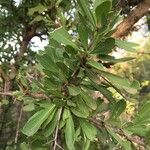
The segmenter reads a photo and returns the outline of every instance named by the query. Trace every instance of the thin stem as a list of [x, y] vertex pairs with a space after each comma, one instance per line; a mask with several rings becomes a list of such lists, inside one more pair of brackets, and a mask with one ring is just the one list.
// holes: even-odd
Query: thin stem
[[57, 145], [61, 150], [65, 150], [58, 144]]
[[11, 92], [0, 92], [0, 95], [5, 96], [13, 96]]
[[[59, 114], [57, 122], [57, 124], [55, 132], [54, 143], [53, 150], [56, 150], [56, 148], [58, 145], [57, 141], [58, 137], [59, 123], [61, 117], [62, 109], [61, 107], [59, 110]], [[59, 147], [60, 147], [60, 146], [59, 145]]]

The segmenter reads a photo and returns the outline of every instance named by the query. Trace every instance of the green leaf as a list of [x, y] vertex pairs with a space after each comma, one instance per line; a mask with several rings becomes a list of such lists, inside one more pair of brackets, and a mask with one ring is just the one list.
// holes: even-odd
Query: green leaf
[[49, 55], [45, 54], [41, 55], [37, 55], [38, 60], [43, 67], [47, 70], [48, 70], [54, 73], [58, 73], [59, 68], [58, 67], [53, 61]]
[[88, 61], [87, 64], [88, 64], [96, 69], [100, 70], [104, 70], [105, 69], [103, 65], [102, 64], [95, 61]]
[[97, 84], [97, 80], [96, 79], [95, 81], [96, 77], [91, 70], [87, 69], [86, 70], [86, 71], [90, 80], [91, 80], [90, 84], [98, 91], [106, 98], [110, 101], [110, 103], [114, 104], [115, 103], [115, 99], [113, 97], [111, 92], [105, 87]]
[[93, 82], [94, 82], [96, 85], [99, 80], [98, 76], [97, 75], [94, 71], [87, 68], [85, 68], [86, 73], [88, 78]]
[[23, 128], [22, 132], [28, 136], [31, 136], [35, 134], [43, 123], [47, 118], [49, 115], [53, 110], [55, 106], [54, 104], [50, 104], [52, 105], [48, 108], [50, 109], [43, 109], [35, 113], [27, 122]]
[[75, 97], [75, 100], [77, 104], [76, 107], [72, 107], [71, 110], [73, 113], [73, 114], [77, 116], [77, 117], [86, 118], [89, 116], [89, 108], [84, 101], [80, 96], [76, 96], [78, 97]]
[[31, 16], [36, 12], [41, 13], [46, 10], [46, 7], [41, 4], [38, 4], [37, 6], [29, 9], [28, 11], [28, 15]]
[[84, 14], [85, 17], [86, 15], [93, 27], [94, 25], [95, 27], [95, 20], [93, 15], [90, 9], [88, 0], [77, 0], [77, 2], [81, 9]]
[[49, 91], [47, 92], [51, 94], [49, 95], [52, 95], [58, 98], [62, 98], [63, 96], [62, 91], [61, 93], [60, 89], [55, 90], [57, 89], [50, 90], [46, 89], [44, 90]]
[[145, 126], [147, 125], [135, 124], [133, 124], [128, 126], [124, 129], [131, 132], [134, 134], [136, 134], [140, 136], [146, 136], [146, 134], [150, 131], [150, 127]]
[[118, 59], [115, 59], [115, 57], [108, 55], [99, 55], [98, 58], [104, 61], [115, 63], [126, 62], [126, 61], [130, 61], [134, 59], [136, 58], [134, 57], [126, 57]]
[[130, 42], [118, 40], [116, 38], [115, 43], [118, 47], [130, 52], [135, 52], [137, 47], [140, 46], [136, 43]]
[[28, 145], [29, 144], [27, 144], [24, 142], [20, 144], [20, 150], [31, 150]]
[[69, 87], [68, 85], [69, 94], [72, 96], [76, 96], [80, 94], [80, 88], [76, 86], [72, 85], [70, 85]]
[[[105, 2], [109, 1], [110, 3], [110, 0], [94, 0], [93, 7], [94, 12], [97, 8], [98, 7]], [[108, 10], [107, 9], [107, 11], [108, 11]]]
[[80, 119], [80, 124], [83, 132], [89, 140], [93, 141], [95, 138], [97, 134], [97, 130], [92, 124], [87, 121], [83, 119]]
[[64, 72], [60, 69], [59, 68], [58, 77], [60, 80], [60, 81], [65, 82], [67, 82], [67, 78], [68, 76], [64, 74]]
[[67, 31], [64, 27], [61, 27], [57, 29], [50, 33], [50, 36], [55, 40], [60, 43], [65, 45], [69, 45], [73, 47], [75, 49], [79, 50], [79, 49], [75, 43], [73, 42], [71, 37]]
[[67, 78], [69, 74], [68, 75], [69, 72], [68, 67], [61, 61], [59, 61], [55, 63], [57, 64], [57, 65], [64, 74], [66, 78]]
[[76, 102], [79, 110], [84, 114], [86, 115], [84, 116], [89, 116], [90, 112], [89, 114], [90, 109], [89, 108], [86, 104], [84, 100], [79, 96], [77, 97], [76, 98]]
[[47, 126], [45, 129], [45, 132], [43, 133], [45, 137], [49, 137], [54, 131], [58, 122], [59, 115], [59, 111], [57, 111], [54, 116], [53, 116], [51, 121]]
[[57, 41], [53, 40], [55, 39], [50, 38], [51, 45], [50, 43], [50, 45], [45, 47], [45, 52], [48, 56], [49, 54], [49, 58], [50, 56], [53, 62], [61, 61], [60, 60], [62, 61], [63, 59], [63, 52], [64, 52], [60, 47], [59, 49], [60, 45]]
[[57, 107], [62, 107], [66, 105], [66, 103], [63, 99], [62, 101], [62, 98], [55, 98], [54, 97], [53, 102]]
[[89, 139], [85, 137], [84, 140], [84, 142], [82, 150], [89, 150], [90, 144], [90, 140]]
[[132, 88], [130, 81], [127, 79], [116, 75], [108, 72], [102, 71], [100, 71], [102, 76], [107, 78], [108, 79], [114, 84], [119, 85], [117, 86], [123, 87]]
[[[117, 12], [112, 11], [114, 12], [111, 12], [111, 20], [109, 26], [109, 28], [110, 30], [113, 29], [111, 34], [108, 35], [112, 35], [116, 29], [115, 28], [117, 24], [121, 18], [120, 11], [115, 11]], [[111, 32], [112, 31], [110, 31], [110, 32]]]
[[73, 71], [74, 71], [75, 68], [77, 64], [77, 62], [73, 60], [69, 59], [65, 59], [64, 63], [65, 63], [68, 68]]
[[69, 45], [68, 44], [65, 48], [65, 50], [69, 55], [70, 53], [72, 57], [77, 54], [77, 50], [76, 52], [73, 47]]
[[104, 100], [103, 100], [100, 98], [97, 99], [97, 104], [98, 106], [96, 110], [95, 110], [93, 115], [96, 115], [100, 113], [105, 112], [109, 109], [110, 109], [108, 105], [110, 104], [105, 103]]
[[97, 21], [98, 24], [102, 22], [102, 18], [103, 16], [107, 16], [107, 15], [109, 12], [111, 8], [112, 4], [111, 5], [111, 0], [95, 0], [94, 3], [93, 9], [94, 9], [96, 15]]
[[69, 106], [76, 107], [75, 101], [74, 103], [72, 100], [72, 99], [68, 100], [67, 101], [67, 105]]
[[136, 89], [140, 89], [140, 83], [138, 81], [134, 80], [131, 84], [130, 88]]
[[29, 104], [24, 106], [23, 109], [25, 111], [31, 111], [35, 109], [35, 107], [33, 103], [29, 103]]
[[56, 116], [56, 109], [55, 107], [48, 117], [44, 122], [42, 125], [42, 129], [44, 129], [46, 126], [47, 128], [47, 126], [52, 120], [54, 116], [55, 114]]
[[61, 129], [65, 126], [66, 122], [64, 120], [60, 120], [59, 125], [59, 129]]
[[114, 106], [113, 110], [112, 111], [111, 118], [116, 118], [120, 116], [121, 114], [122, 113], [123, 113], [126, 108], [126, 101], [122, 99], [123, 100], [119, 100]]
[[87, 49], [88, 43], [88, 31], [86, 27], [87, 26], [82, 25], [84, 24], [79, 24], [78, 29], [79, 36], [82, 44], [83, 44], [84, 48]]
[[133, 121], [136, 125], [145, 125], [150, 124], [150, 112], [149, 114], [150, 110], [150, 101], [148, 101], [145, 103], [144, 104], [140, 109], [136, 116], [135, 117]]
[[112, 51], [115, 46], [115, 40], [112, 38], [107, 38], [105, 41], [101, 42], [100, 43], [91, 53], [94, 54], [102, 54], [100, 55], [104, 54], [102, 55], [107, 54], [111, 52], [112, 52]]
[[[88, 33], [92, 32], [93, 27], [91, 26], [93, 26], [91, 22], [89, 21], [87, 21], [87, 17], [84, 13], [80, 12], [78, 12], [79, 17], [79, 21], [83, 27], [84, 25], [85, 27], [86, 28]], [[80, 10], [79, 9], [79, 11], [80, 11]]]
[[88, 115], [84, 113], [77, 107], [78, 108], [71, 108], [72, 113], [78, 117], [85, 118], [89, 117], [88, 116]]
[[74, 142], [75, 134], [74, 124], [71, 113], [69, 112], [71, 111], [68, 111], [68, 115], [69, 115], [66, 121], [65, 136], [66, 144], [69, 150], [75, 150], [74, 146]]
[[53, 102], [46, 100], [42, 100], [44, 101], [37, 102], [36, 104], [43, 108], [47, 108], [47, 109], [51, 107], [52, 103]]
[[81, 137], [80, 135], [81, 133], [81, 127], [78, 127], [75, 132], [75, 141], [78, 141], [76, 142], [80, 141]]
[[38, 22], [43, 20], [44, 19], [43, 16], [39, 15], [35, 17], [30, 23], [31, 24], [35, 22]]
[[85, 93], [82, 89], [80, 94], [84, 101], [85, 101], [86, 105], [90, 107], [91, 109], [95, 110], [97, 107], [96, 101], [86, 93]]
[[53, 75], [49, 76], [49, 78], [47, 77], [44, 78], [44, 87], [46, 87], [48, 91], [49, 90], [54, 90], [58, 89], [61, 85], [60, 86], [61, 83], [57, 81], [56, 80], [56, 79], [51, 76]]
[[70, 112], [68, 108], [65, 108], [63, 112], [63, 117], [62, 115], [63, 120], [65, 120], [69, 118], [69, 114]]
[[119, 136], [111, 129], [107, 127], [107, 130], [112, 137], [125, 149], [123, 150], [132, 150], [131, 143], [128, 141]]

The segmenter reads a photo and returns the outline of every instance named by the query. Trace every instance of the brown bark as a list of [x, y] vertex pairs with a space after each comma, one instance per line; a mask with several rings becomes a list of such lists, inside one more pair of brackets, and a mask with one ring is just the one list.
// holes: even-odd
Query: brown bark
[[115, 38], [120, 38], [126, 36], [132, 28], [134, 24], [138, 21], [145, 15], [149, 12], [150, 6], [150, 0], [143, 0], [142, 2], [137, 5], [135, 9], [131, 11], [127, 17], [117, 26], [117, 28], [116, 32], [111, 36]]
[[25, 28], [25, 32], [23, 36], [23, 39], [20, 45], [20, 50], [16, 58], [17, 63], [18, 62], [21, 61], [24, 56], [24, 54], [27, 50], [28, 45], [30, 41], [36, 34], [36, 30], [37, 26], [36, 25], [32, 25], [30, 28], [30, 26], [26, 26]]

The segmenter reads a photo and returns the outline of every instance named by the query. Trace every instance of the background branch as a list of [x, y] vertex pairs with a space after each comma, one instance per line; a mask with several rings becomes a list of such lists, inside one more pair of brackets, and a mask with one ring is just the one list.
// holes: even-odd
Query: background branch
[[121, 38], [127, 35], [131, 30], [134, 24], [138, 21], [145, 15], [149, 12], [150, 6], [150, 0], [144, 0], [136, 6], [128, 15], [117, 27], [117, 28], [116, 32], [112, 35], [112, 37], [117, 38]]

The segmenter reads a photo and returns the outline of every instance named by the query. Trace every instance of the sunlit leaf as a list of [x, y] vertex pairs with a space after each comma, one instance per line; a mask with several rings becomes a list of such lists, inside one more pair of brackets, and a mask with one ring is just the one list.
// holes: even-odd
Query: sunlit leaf
[[89, 117], [88, 116], [87, 114], [83, 112], [78, 108], [71, 108], [72, 113], [78, 117], [85, 118]]
[[23, 109], [25, 111], [31, 111], [35, 109], [35, 107], [33, 103], [29, 103], [29, 104], [24, 106]]
[[32, 150], [28, 147], [30, 146], [24, 142], [20, 144], [20, 150]]
[[102, 21], [102, 17], [107, 15], [109, 12], [111, 8], [111, 0], [95, 0], [94, 3], [93, 9], [94, 9], [96, 15], [97, 21], [97, 23], [101, 23]]
[[131, 61], [132, 60], [136, 58], [134, 57], [125, 57], [117, 59], [115, 57], [108, 55], [99, 55], [99, 58], [104, 61], [115, 63], [126, 62], [127, 61]]
[[84, 142], [83, 147], [82, 149], [85, 150], [89, 150], [90, 144], [90, 140], [88, 138], [84, 138]]
[[103, 65], [102, 64], [95, 61], [88, 61], [87, 64], [88, 64], [96, 69], [100, 70], [104, 70], [105, 69]]
[[115, 40], [115, 43], [118, 47], [130, 52], [135, 52], [137, 47], [140, 46], [136, 43], [130, 42], [120, 40], [116, 39], [118, 40]]
[[49, 108], [45, 109], [43, 109], [35, 113], [27, 122], [23, 128], [22, 132], [27, 135], [30, 136], [34, 135], [38, 130], [41, 126], [42, 124], [47, 118], [54, 108], [55, 106], [56, 105], [52, 104], [51, 105]]
[[66, 121], [65, 136], [66, 143], [69, 150], [75, 150], [74, 146], [74, 142], [75, 134], [74, 124], [71, 113], [69, 111], [68, 113], [68, 117]]
[[57, 29], [50, 33], [50, 36], [58, 42], [65, 45], [69, 45], [73, 47], [75, 49], [79, 49], [76, 44], [72, 41], [72, 38], [64, 27], [61, 27]]
[[58, 110], [55, 114], [56, 115], [52, 117], [52, 119], [45, 129], [44, 134], [43, 132], [44, 136], [46, 136], [47, 137], [51, 135], [54, 131], [58, 122], [59, 112]]
[[71, 96], [75, 96], [79, 95], [80, 91], [80, 88], [76, 86], [72, 85], [68, 86], [69, 93]]
[[139, 90], [139, 84], [138, 83], [134, 81], [132, 82], [127, 79], [114, 74], [108, 72], [102, 71], [100, 71], [102, 76], [105, 77], [111, 81], [112, 83], [117, 85], [118, 86], [122, 87], [122, 88], [137, 89], [138, 88]]
[[56, 113], [56, 108], [54, 108], [50, 115], [48, 117], [44, 122], [42, 125], [42, 129], [44, 129], [51, 121]]
[[53, 61], [50, 56], [46, 55], [48, 54], [44, 54], [42, 55], [38, 55], [37, 57], [40, 63], [45, 69], [50, 71], [54, 73], [58, 73], [58, 67]]
[[70, 112], [68, 108], [65, 108], [63, 112], [62, 118], [64, 119], [62, 120], [65, 120], [69, 118]]
[[35, 7], [29, 9], [28, 11], [28, 15], [31, 16], [36, 12], [41, 13], [46, 10], [46, 7], [41, 4], [40, 4]]
[[80, 124], [83, 132], [89, 140], [92, 140], [90, 141], [94, 140], [97, 134], [97, 129], [90, 123], [85, 120], [81, 119], [80, 120]]

